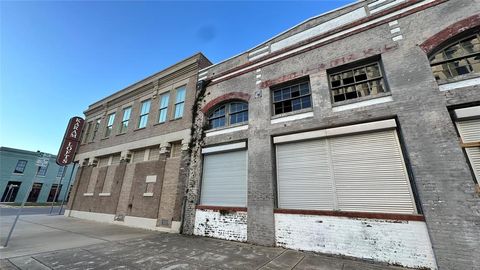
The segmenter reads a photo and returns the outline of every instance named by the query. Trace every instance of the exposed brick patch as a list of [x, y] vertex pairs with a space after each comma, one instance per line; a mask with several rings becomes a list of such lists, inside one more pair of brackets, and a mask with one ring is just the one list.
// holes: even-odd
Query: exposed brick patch
[[429, 54], [435, 49], [443, 43], [449, 39], [463, 32], [471, 29], [475, 27], [480, 27], [480, 14], [476, 14], [465, 19], [459, 21], [453, 24], [441, 31], [437, 33], [428, 39], [420, 45], [423, 51]]
[[201, 110], [203, 113], [207, 113], [210, 109], [219, 104], [225, 101], [230, 100], [236, 99], [239, 100], [247, 101], [250, 99], [250, 95], [248, 93], [236, 92], [231, 92], [218, 97], [212, 100], [205, 105]]

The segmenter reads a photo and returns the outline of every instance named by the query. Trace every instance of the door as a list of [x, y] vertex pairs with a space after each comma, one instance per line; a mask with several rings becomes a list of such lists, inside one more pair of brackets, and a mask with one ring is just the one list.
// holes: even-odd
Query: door
[[[50, 190], [50, 192], [48, 196], [47, 202], [52, 202], [54, 199], [55, 197], [55, 202], [57, 202], [60, 194], [62, 185], [60, 185], [59, 189], [57, 184], [53, 184]], [[57, 190], [58, 187], [58, 192]]]
[[27, 202], [37, 202], [43, 184], [41, 183], [34, 183], [31, 190], [27, 200]]
[[15, 202], [21, 183], [22, 182], [14, 181], [9, 181], [4, 191], [1, 201], [4, 202]]

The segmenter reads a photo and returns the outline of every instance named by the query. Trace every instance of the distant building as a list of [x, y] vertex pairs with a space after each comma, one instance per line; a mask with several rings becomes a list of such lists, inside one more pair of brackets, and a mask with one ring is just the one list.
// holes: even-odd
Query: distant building
[[80, 147], [75, 159], [80, 162], [81, 166], [77, 174], [77, 183], [73, 190], [66, 215], [93, 220], [169, 232], [180, 232], [182, 206], [190, 156], [188, 149], [191, 135], [192, 118], [192, 108], [194, 104], [198, 70], [212, 64], [209, 60], [199, 53], [140, 81], [89, 106], [85, 113], [86, 120]]
[[[5, 147], [0, 147], [0, 188], [1, 202], [21, 203], [29, 191], [27, 201], [41, 203], [67, 200], [69, 188], [67, 186], [73, 166], [71, 165], [65, 167], [57, 165], [55, 161], [56, 156], [50, 154], [48, 165], [44, 167], [40, 167], [35, 164], [37, 160], [44, 153], [23, 150]], [[72, 177], [72, 186], [75, 177]], [[62, 176], [63, 178], [60, 184]], [[33, 187], [31, 188], [33, 182]]]

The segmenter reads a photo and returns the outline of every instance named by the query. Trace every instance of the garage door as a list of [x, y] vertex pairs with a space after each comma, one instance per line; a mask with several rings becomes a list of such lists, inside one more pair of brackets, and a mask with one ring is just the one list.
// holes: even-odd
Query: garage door
[[296, 209], [331, 210], [367, 212], [400, 213], [409, 214], [416, 213], [415, 205], [396, 130], [393, 129], [360, 134], [318, 139], [308, 141], [277, 144], [277, 170], [278, 200], [279, 208]]
[[463, 143], [464, 143], [466, 152], [477, 181], [480, 180], [480, 144], [479, 146], [480, 140], [480, 119], [472, 119], [474, 120], [469, 120], [457, 122], [457, 127]]
[[229, 152], [206, 154], [204, 157], [201, 196], [201, 205], [218, 206], [228, 206], [245, 207], [247, 198], [247, 150], [238, 150]]

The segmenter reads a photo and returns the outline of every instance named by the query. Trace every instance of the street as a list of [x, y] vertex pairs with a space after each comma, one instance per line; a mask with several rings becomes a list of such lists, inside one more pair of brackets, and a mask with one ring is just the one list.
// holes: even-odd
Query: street
[[[44, 206], [40, 207], [24, 207], [22, 211], [21, 215], [34, 215], [49, 214], [51, 208], [49, 207]], [[16, 215], [18, 211], [19, 207], [4, 207], [0, 206], [0, 216], [9, 216]], [[54, 206], [53, 209], [52, 214], [57, 216], [60, 208], [59, 206]], [[61, 214], [63, 214], [64, 210], [63, 208]]]
[[[346, 258], [297, 251], [274, 247], [259, 246], [243, 243], [220, 240], [204, 237], [189, 236], [155, 232], [115, 225], [99, 223], [61, 216], [30, 215], [21, 217], [8, 247], [1, 249], [0, 262], [0, 269], [264, 269], [308, 269], [345, 270], [349, 269], [378, 270], [382, 269], [393, 270], [406, 269], [397, 267]], [[1, 240], [4, 244], [6, 230], [11, 224], [13, 220], [12, 215], [1, 219]]]

